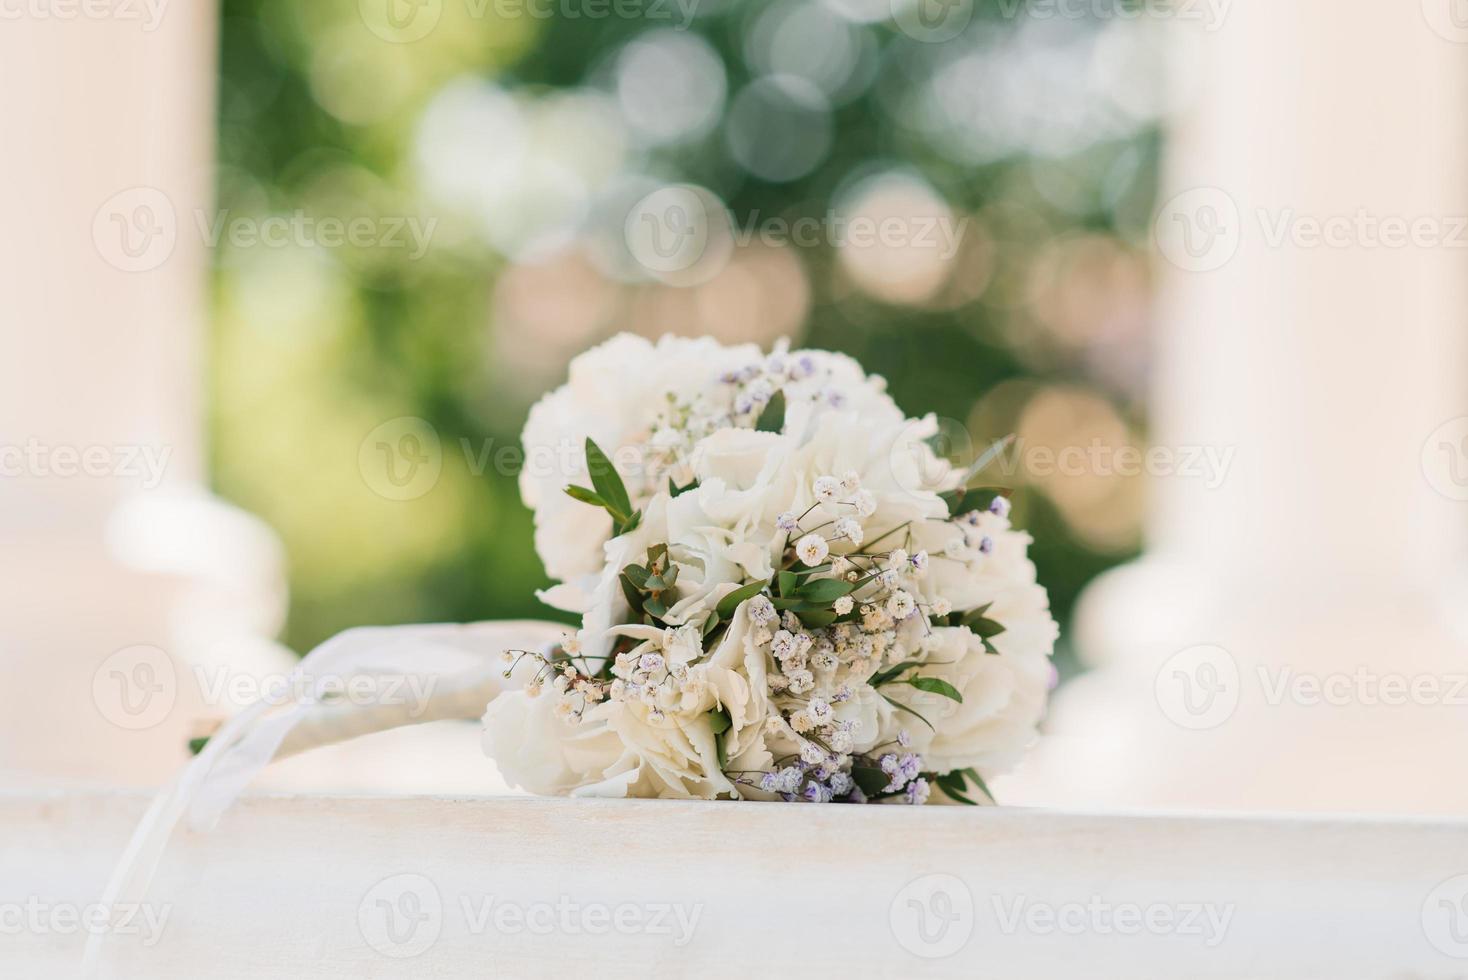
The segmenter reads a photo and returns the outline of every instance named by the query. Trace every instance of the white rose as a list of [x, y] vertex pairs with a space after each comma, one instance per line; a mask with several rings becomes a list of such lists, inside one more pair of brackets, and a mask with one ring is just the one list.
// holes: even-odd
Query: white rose
[[647, 471], [645, 450], [661, 412], [667, 408], [669, 394], [691, 401], [719, 388], [722, 374], [759, 356], [755, 345], [726, 348], [712, 340], [665, 337], [656, 344], [634, 335], [622, 333], [572, 360], [567, 384], [546, 395], [531, 410], [522, 438], [526, 456], [519, 482], [523, 501], [534, 511], [537, 551], [550, 576], [562, 580], [595, 572], [601, 568], [601, 549], [611, 532], [611, 522], [605, 512], [564, 495], [566, 484], [590, 485], [584, 454], [584, 441], [590, 436], [618, 468], [637, 508], [659, 487]]

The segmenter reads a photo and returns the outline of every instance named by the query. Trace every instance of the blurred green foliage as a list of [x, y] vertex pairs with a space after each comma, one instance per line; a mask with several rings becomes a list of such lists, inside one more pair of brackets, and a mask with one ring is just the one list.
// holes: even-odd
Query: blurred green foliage
[[[615, 52], [629, 39], [662, 27], [636, 19], [504, 17], [464, 0], [444, 0], [438, 28], [414, 43], [390, 43], [367, 29], [358, 0], [223, 0], [219, 103], [219, 206], [234, 215], [414, 215], [439, 219], [439, 233], [422, 259], [381, 247], [243, 249], [224, 244], [216, 251], [212, 467], [220, 492], [266, 519], [281, 533], [290, 554], [293, 600], [287, 642], [302, 651], [336, 631], [357, 624], [548, 615], [532, 593], [547, 582], [531, 547], [531, 525], [511, 473], [475, 472], [478, 451], [515, 444], [532, 396], [492, 339], [499, 329], [493, 296], [510, 260], [473, 233], [472, 222], [426, 203], [414, 163], [414, 138], [423, 111], [443, 85], [464, 75], [492, 80], [507, 91], [540, 94], [600, 83]], [[821, 214], [850, 177], [877, 165], [915, 170], [958, 211], [985, 216], [993, 260], [971, 298], [945, 304], [888, 304], [849, 287], [830, 248], [800, 250], [811, 298], [798, 343], [847, 351], [889, 379], [893, 395], [909, 412], [970, 421], [980, 396], [1004, 382], [1076, 386], [1102, 394], [1128, 426], [1139, 424], [1138, 371], [1102, 371], [1086, 342], [1050, 337], [1026, 305], [1038, 254], [1076, 234], [1117, 241], [1121, 256], [1145, 233], [1159, 143], [1155, 125], [1142, 118], [1059, 152], [997, 152], [984, 161], [953, 154], [913, 122], [913, 101], [960, 44], [996, 56], [1038, 30], [1004, 4], [990, 3], [955, 42], [916, 44], [885, 20], [857, 25], [871, 81], [830, 113], [835, 139], [820, 164], [796, 180], [769, 183], [743, 171], [728, 154], [718, 125], [701, 138], [635, 150], [633, 164], [643, 173], [705, 185], [723, 198], [735, 216]], [[1135, 526], [1100, 542], [1080, 532], [1044, 491], [1021, 490], [1015, 519], [1036, 536], [1034, 555], [1063, 626], [1080, 589], [1096, 574], [1132, 554]], [[400, 415], [427, 419], [443, 442], [443, 472], [430, 492], [407, 501], [385, 499], [363, 479], [357, 453], [373, 428]], [[722, 58], [730, 96], [758, 73], [747, 63], [752, 24], [772, 3], [709, 3], [691, 26]], [[1056, 59], [1114, 24], [1061, 24]], [[624, 320], [625, 306], [581, 345], [641, 324]], [[1016, 91], [963, 93], [978, 106]]]

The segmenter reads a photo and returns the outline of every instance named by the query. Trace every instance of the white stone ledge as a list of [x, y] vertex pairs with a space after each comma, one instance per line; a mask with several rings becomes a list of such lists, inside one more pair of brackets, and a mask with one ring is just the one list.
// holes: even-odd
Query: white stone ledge
[[[1468, 927], [1462, 889], [1439, 886], [1468, 870], [1468, 823], [1458, 821], [1099, 815], [1007, 809], [803, 806], [507, 799], [251, 797], [238, 806], [211, 835], [179, 833], [148, 896], [154, 914], [170, 914], [158, 942], [145, 947], [143, 934], [109, 938], [111, 975], [124, 978], [564, 976], [578, 969], [600, 976], [834, 976], [1308, 978], [1468, 976]], [[0, 796], [0, 909], [80, 907], [92, 902], [147, 800], [138, 796]], [[15, 928], [15, 912], [0, 911], [0, 961], [7, 976], [69, 976], [79, 961], [83, 938], [33, 926]], [[928, 917], [928, 945], [916, 931], [910, 882], [930, 874], [953, 875], [948, 932]], [[699, 916], [685, 944], [674, 912], [648, 930], [659, 906], [678, 906]], [[495, 912], [501, 902], [515, 902], [540, 931], [514, 930], [514, 912]], [[1155, 928], [1126, 919], [1129, 906], [1151, 911]], [[587, 932], [621, 908], [624, 927]], [[1221, 940], [1205, 909], [1230, 916]], [[972, 934], [951, 956], [925, 959], [963, 937]], [[1065, 927], [1046, 928], [1046, 910], [1068, 917]], [[1024, 910], [1017, 926], [1005, 923], [1018, 902]], [[492, 897], [488, 923], [475, 922]], [[400, 931], [386, 932], [390, 909]]]

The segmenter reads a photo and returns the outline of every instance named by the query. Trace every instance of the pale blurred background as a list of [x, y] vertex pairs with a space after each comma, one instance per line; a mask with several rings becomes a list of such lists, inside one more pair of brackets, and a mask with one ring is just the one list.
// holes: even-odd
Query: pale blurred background
[[[838, 348], [884, 376], [909, 414], [936, 413], [957, 459], [1016, 433], [1001, 473], [1064, 632], [1057, 659], [1064, 684], [1044, 752], [1008, 785], [1007, 800], [1034, 804], [1461, 811], [1468, 793], [1413, 760], [1468, 733], [1468, 706], [1415, 703], [1389, 711], [1358, 692], [1336, 707], [1267, 697], [1280, 668], [1322, 676], [1366, 664], [1445, 682], [1468, 667], [1454, 612], [1464, 525], [1457, 464], [1468, 467], [1468, 364], [1462, 356], [1462, 137], [1468, 30], [1449, 0], [1348, 14], [1340, 3], [933, 0], [359, 0], [227, 0], [212, 6], [155, 0], [95, 16], [34, 8], [0, 28], [4, 311], [0, 327], [0, 526], [6, 611], [0, 619], [0, 770], [22, 784], [156, 783], [238, 698], [197, 690], [199, 677], [269, 677], [330, 634], [357, 624], [547, 616], [513, 452], [529, 404], [563, 379], [570, 357], [620, 330]], [[294, 772], [293, 787], [478, 788], [473, 736], [454, 729], [417, 755], [401, 739]], [[1189, 682], [1234, 704], [1221, 720], [1167, 686], [1181, 664]], [[1427, 220], [1437, 232], [1395, 245], [1369, 240], [1384, 219]], [[1378, 224], [1323, 245], [1308, 228], [1363, 211]]]

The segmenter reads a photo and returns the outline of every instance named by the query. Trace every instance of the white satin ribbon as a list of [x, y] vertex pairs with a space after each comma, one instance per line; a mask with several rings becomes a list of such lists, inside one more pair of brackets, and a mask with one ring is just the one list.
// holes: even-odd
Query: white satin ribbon
[[[539, 621], [500, 621], [463, 625], [447, 624], [357, 628], [337, 635], [314, 649], [298, 664], [284, 689], [303, 693], [299, 700], [282, 705], [257, 703], [229, 720], [153, 801], [132, 836], [110, 878], [101, 903], [108, 908], [142, 901], [178, 822], [187, 817], [191, 831], [209, 831], [250, 782], [272, 760], [374, 732], [438, 720], [480, 718], [490, 700], [510, 686], [500, 654], [507, 649], [541, 650], [567, 635], [567, 626]], [[395, 698], [367, 704], [319, 700], [324, 691], [364, 678], [406, 686], [425, 695], [422, 701]], [[100, 964], [104, 933], [96, 932], [88, 941], [83, 967], [85, 976], [94, 976]]]

